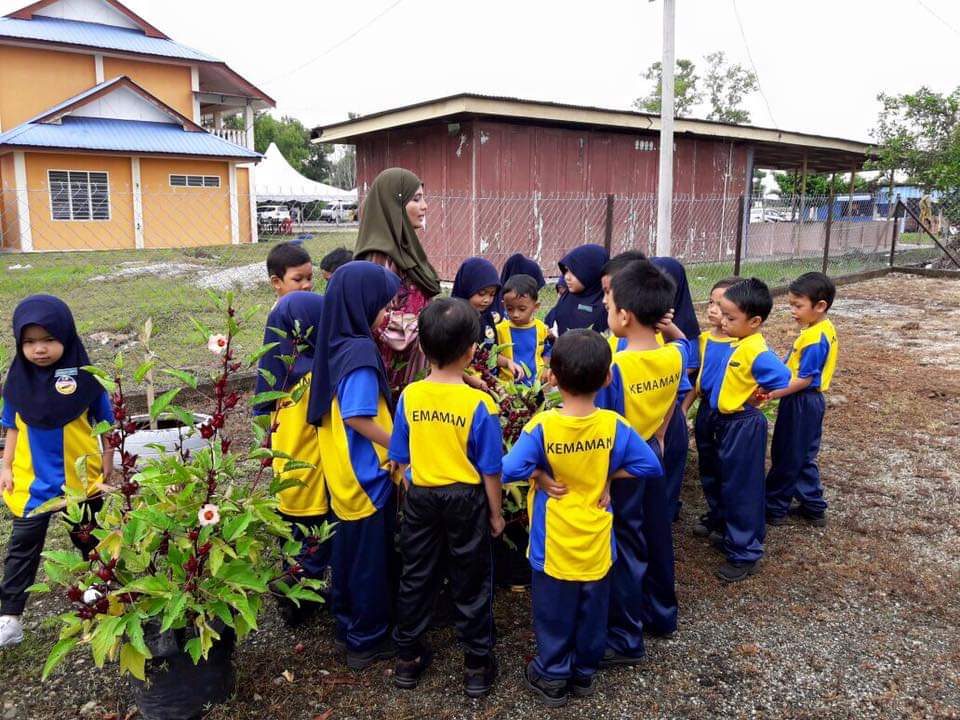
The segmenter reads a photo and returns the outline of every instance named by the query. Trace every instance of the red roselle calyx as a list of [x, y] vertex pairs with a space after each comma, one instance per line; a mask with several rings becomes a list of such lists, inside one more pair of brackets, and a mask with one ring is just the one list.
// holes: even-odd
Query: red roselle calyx
[[228, 453], [232, 441], [228, 439], [221, 439], [221, 452], [224, 454]]
[[70, 587], [67, 591], [67, 595], [68, 599], [72, 602], [80, 602], [82, 598], [82, 592], [79, 587], [74, 585]]
[[212, 425], [208, 423], [205, 423], [199, 427], [200, 436], [204, 439], [211, 439], [214, 435], [216, 431]]

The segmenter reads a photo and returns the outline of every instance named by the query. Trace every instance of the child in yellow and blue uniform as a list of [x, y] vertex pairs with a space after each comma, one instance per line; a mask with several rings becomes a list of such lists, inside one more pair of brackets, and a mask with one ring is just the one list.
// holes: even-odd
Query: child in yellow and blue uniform
[[791, 372], [791, 382], [787, 388], [770, 393], [770, 399], [780, 398], [771, 451], [771, 467], [766, 482], [766, 508], [768, 524], [781, 524], [795, 497], [799, 503], [798, 514], [816, 526], [822, 527], [826, 522], [825, 513], [827, 508], [816, 459], [820, 446], [825, 408], [823, 393], [828, 390], [837, 364], [838, 346], [836, 330], [827, 316], [836, 292], [834, 283], [823, 273], [811, 272], [798, 277], [789, 285], [788, 300], [793, 318], [801, 325], [802, 329], [786, 359], [786, 363]]
[[737, 582], [755, 573], [764, 550], [765, 528], [764, 495], [767, 419], [753, 404], [759, 392], [777, 390], [788, 386], [791, 372], [767, 346], [759, 330], [772, 309], [773, 301], [767, 285], [756, 278], [749, 278], [727, 288], [721, 301], [723, 331], [735, 338], [722, 378], [713, 389], [709, 405], [718, 412], [717, 431], [720, 511], [724, 524], [724, 550], [728, 561], [717, 570], [718, 577], [725, 582]]
[[441, 297], [426, 307], [418, 319], [419, 337], [422, 348], [432, 367], [427, 379], [407, 385], [398, 402], [389, 455], [393, 462], [409, 466], [399, 539], [402, 567], [397, 596], [397, 615], [394, 635], [399, 655], [394, 677], [395, 685], [412, 690], [431, 661], [431, 651], [423, 642], [444, 574], [448, 573], [458, 639], [464, 649], [464, 690], [469, 697], [480, 697], [491, 691], [498, 667], [493, 652], [494, 640], [492, 564], [492, 537], [500, 534], [505, 526], [501, 511], [502, 434], [496, 405], [489, 395], [464, 383], [463, 371], [472, 360], [479, 328], [478, 315], [465, 300]]
[[699, 348], [700, 366], [695, 389], [700, 400], [694, 422], [694, 433], [697, 450], [700, 481], [707, 506], [707, 512], [699, 518], [694, 528], [694, 534], [701, 537], [713, 536], [718, 543], [722, 538], [723, 525], [720, 510], [717, 446], [716, 442], [717, 412], [710, 404], [709, 400], [715, 386], [721, 379], [735, 338], [726, 335], [722, 328], [722, 315], [719, 303], [727, 288], [740, 281], [739, 277], [730, 277], [719, 281], [712, 287], [707, 309], [707, 319], [710, 329], [699, 334]]
[[549, 351], [550, 333], [545, 323], [534, 317], [539, 305], [539, 290], [535, 278], [522, 274], [518, 274], [509, 278], [503, 288], [503, 301], [507, 318], [496, 326], [497, 342], [501, 347], [499, 361], [502, 379], [511, 380], [531, 386], [538, 380], [543, 380]]
[[385, 267], [364, 261], [352, 261], [335, 271], [328, 286], [316, 338], [307, 421], [319, 427], [318, 436], [333, 520], [337, 522], [332, 541], [332, 591], [337, 640], [346, 647], [348, 667], [362, 669], [395, 653], [389, 636], [393, 593], [390, 581], [390, 565], [395, 521], [396, 491], [388, 466], [387, 451], [393, 426], [389, 405], [390, 391], [383, 362], [371, 331], [383, 322], [386, 307], [400, 288], [400, 278]]
[[609, 379], [610, 354], [607, 342], [594, 330], [571, 330], [558, 338], [551, 356], [550, 381], [558, 387], [564, 401], [561, 408], [540, 413], [528, 423], [502, 465], [504, 482], [520, 481], [546, 473], [568, 490], [562, 497], [550, 497], [533, 483], [529, 496], [530, 536], [528, 555], [532, 570], [532, 598], [537, 654], [526, 670], [527, 684], [550, 706], [564, 705], [570, 692], [585, 696], [593, 692], [593, 677], [603, 657], [606, 643], [611, 568], [618, 555], [609, 503], [609, 481], [615, 476], [631, 476], [618, 482], [643, 483], [649, 478], [662, 477], [662, 466], [652, 450], [626, 422], [614, 412], [595, 407], [595, 395]]
[[[14, 516], [0, 592], [0, 647], [19, 643], [24, 638], [20, 621], [27, 599], [27, 588], [34, 582], [52, 513], [32, 514], [36, 509], [64, 494], [64, 487], [85, 492], [91, 499], [85, 506], [85, 524], [70, 527], [70, 539], [85, 557], [99, 542], [91, 533], [94, 515], [103, 503], [96, 496], [103, 478], [112, 472], [113, 450], [102, 451], [97, 438], [92, 435], [92, 428], [101, 421], [114, 422], [108, 395], [92, 375], [81, 369], [90, 363], [67, 304], [51, 295], [32, 295], [17, 305], [12, 319], [17, 350], [3, 388], [3, 410], [0, 424], [7, 432], [0, 477], [4, 500]], [[78, 476], [77, 461], [86, 458], [86, 477]]]
[[[628, 340], [626, 348], [613, 356], [611, 383], [598, 394], [597, 405], [621, 414], [661, 459], [664, 438], [673, 413], [680, 411], [675, 401], [691, 388], [687, 375], [686, 344], [679, 329], [671, 322], [661, 323], [673, 304], [675, 290], [674, 281], [647, 260], [631, 262], [613, 276], [608, 297], [608, 324], [614, 335]], [[644, 654], [643, 631], [662, 636], [676, 632], [678, 609], [675, 587], [674, 558], [671, 522], [673, 516], [665, 476], [638, 483], [616, 483], [611, 490], [618, 555], [613, 571], [605, 664], [636, 664]], [[661, 346], [655, 328], [660, 324], [673, 341]]]
[[[270, 414], [272, 428], [271, 447], [297, 460], [313, 464], [315, 468], [305, 468], [284, 472], [285, 459], [274, 459], [273, 469], [275, 476], [283, 480], [293, 480], [300, 483], [279, 492], [279, 512], [290, 525], [294, 538], [303, 544], [296, 558], [303, 577], [323, 580], [329, 563], [331, 543], [309, 542], [301, 526], [312, 536], [327, 518], [329, 508], [317, 430], [307, 421], [311, 373], [314, 357], [314, 337], [322, 315], [323, 297], [315, 292], [293, 291], [282, 296], [268, 317], [263, 344], [278, 343], [259, 361], [256, 394], [273, 390], [289, 392], [300, 397], [268, 402], [253, 409], [255, 415]], [[281, 614], [289, 624], [297, 624], [318, 608], [314, 603], [301, 602], [299, 609], [292, 601], [280, 599]], [[282, 357], [295, 358], [291, 366]]]

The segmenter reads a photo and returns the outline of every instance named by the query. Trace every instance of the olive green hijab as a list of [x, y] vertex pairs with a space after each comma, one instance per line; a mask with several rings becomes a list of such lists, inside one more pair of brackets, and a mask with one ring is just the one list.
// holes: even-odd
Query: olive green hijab
[[368, 253], [379, 252], [390, 257], [398, 270], [415, 283], [430, 297], [439, 294], [440, 290], [438, 275], [429, 261], [412, 224], [407, 215], [405, 206], [413, 197], [422, 183], [414, 173], [402, 168], [390, 168], [380, 173], [371, 185], [362, 207], [360, 223], [354, 254], [357, 259], [363, 259]]

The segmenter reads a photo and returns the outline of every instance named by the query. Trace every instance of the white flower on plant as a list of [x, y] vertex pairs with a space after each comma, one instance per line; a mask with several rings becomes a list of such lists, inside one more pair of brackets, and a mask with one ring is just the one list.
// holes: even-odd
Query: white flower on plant
[[209, 350], [215, 354], [220, 355], [225, 351], [227, 344], [227, 337], [221, 334], [214, 334], [209, 337], [207, 346]]
[[213, 504], [206, 504], [201, 507], [198, 513], [198, 520], [200, 525], [203, 526], [213, 525], [219, 522], [220, 518], [219, 510], [217, 506]]
[[93, 605], [104, 595], [96, 589], [91, 587], [84, 591], [82, 599], [86, 605]]

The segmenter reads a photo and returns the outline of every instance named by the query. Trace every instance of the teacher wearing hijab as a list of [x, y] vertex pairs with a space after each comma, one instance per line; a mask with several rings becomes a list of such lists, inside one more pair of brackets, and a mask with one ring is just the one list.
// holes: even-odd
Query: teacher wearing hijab
[[357, 260], [366, 260], [384, 266], [398, 275], [402, 282], [400, 290], [388, 307], [385, 323], [375, 334], [385, 365], [390, 386], [395, 397], [429, 365], [419, 346], [417, 324], [419, 314], [432, 297], [440, 293], [440, 281], [420, 242], [417, 231], [424, 229], [427, 206], [421, 181], [414, 173], [402, 168], [390, 168], [380, 173], [372, 184], [364, 201], [354, 255]]

